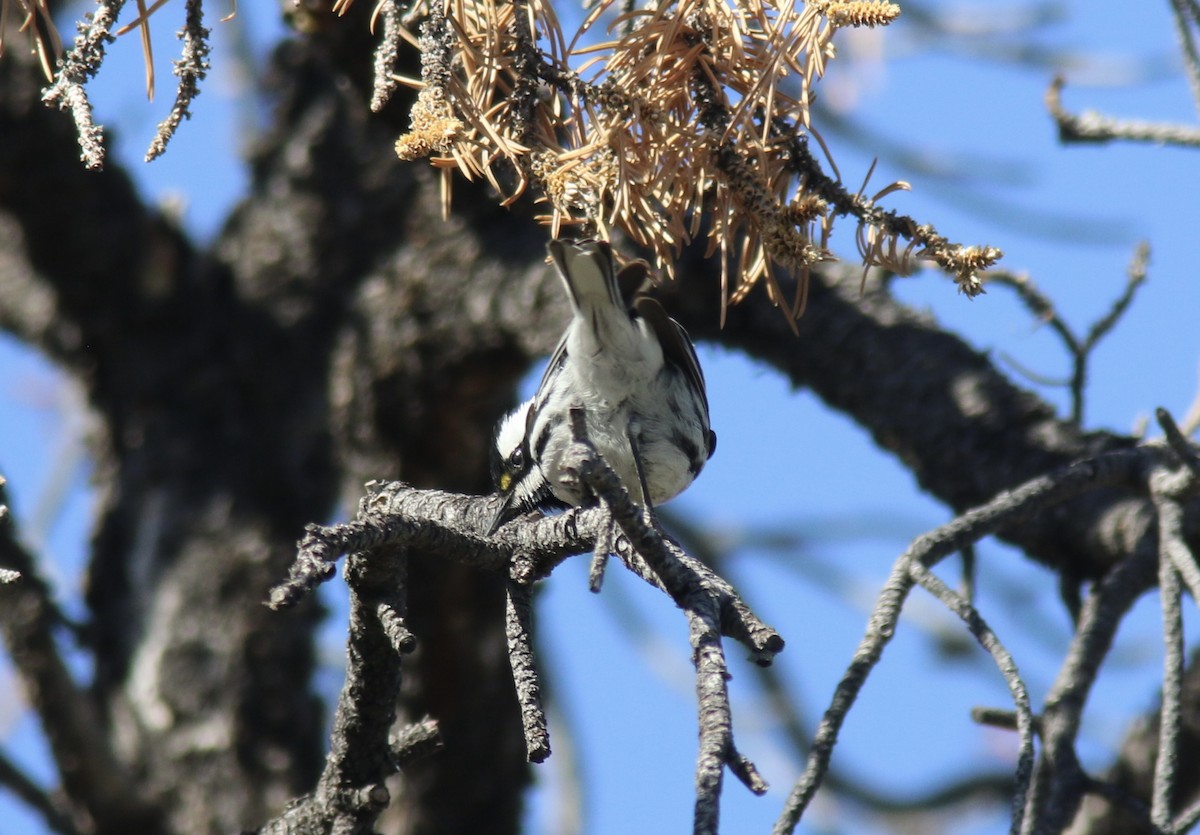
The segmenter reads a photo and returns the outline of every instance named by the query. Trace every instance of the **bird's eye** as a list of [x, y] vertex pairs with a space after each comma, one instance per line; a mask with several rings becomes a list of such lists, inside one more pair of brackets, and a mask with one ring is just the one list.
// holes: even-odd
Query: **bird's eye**
[[523, 469], [525, 461], [525, 456], [523, 448], [519, 447], [513, 451], [510, 460], [511, 469], [518, 471]]

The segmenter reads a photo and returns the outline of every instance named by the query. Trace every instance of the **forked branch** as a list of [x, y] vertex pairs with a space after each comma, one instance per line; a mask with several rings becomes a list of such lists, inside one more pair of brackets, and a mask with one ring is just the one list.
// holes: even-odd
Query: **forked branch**
[[1074, 740], [1083, 703], [1122, 613], [1153, 581], [1153, 556], [1147, 573], [1145, 556], [1135, 555], [1116, 568], [1085, 604], [1074, 646], [1060, 676], [1060, 686], [1049, 698], [1040, 726], [1046, 746], [1042, 765], [1034, 770], [1032, 736], [1038, 724], [1032, 715], [1025, 687], [1009, 655], [972, 605], [928, 571], [945, 557], [1034, 513], [1087, 491], [1114, 484], [1142, 483], [1150, 469], [1177, 460], [1161, 443], [1103, 454], [1025, 483], [917, 539], [898, 559], [869, 619], [867, 631], [839, 685], [816, 732], [806, 770], [794, 788], [775, 827], [776, 834], [792, 832], [827, 773], [839, 731], [862, 688], [896, 630], [905, 601], [914, 585], [922, 584], [960, 616], [980, 643], [991, 653], [1013, 695], [1015, 715], [1013, 724], [1021, 735], [1013, 808], [1012, 832], [1037, 831], [1048, 813], [1061, 815], [1089, 789], [1089, 782], [1079, 769], [1071, 786], [1052, 781], [1053, 774], [1070, 774]]
[[753, 614], [730, 585], [666, 538], [631, 500], [619, 480], [588, 441], [579, 422], [576, 441], [565, 457], [569, 466], [603, 502], [603, 508], [570, 511], [554, 517], [531, 516], [505, 526], [492, 537], [483, 536], [495, 512], [495, 499], [416, 490], [399, 483], [371, 483], [354, 522], [326, 527], [309, 526], [287, 580], [271, 592], [268, 606], [284, 610], [333, 574], [337, 559], [348, 553], [346, 574], [351, 593], [350, 667], [337, 710], [330, 759], [316, 791], [262, 831], [296, 831], [296, 820], [335, 822], [350, 832], [367, 831], [388, 799], [383, 781], [393, 771], [386, 742], [400, 680], [400, 657], [420, 638], [408, 632], [403, 619], [407, 559], [445, 559], [508, 574], [507, 628], [510, 656], [530, 761], [538, 762], [549, 756], [550, 746], [532, 649], [529, 588], [569, 556], [593, 553], [597, 542], [609, 542], [614, 522], [620, 531], [612, 549], [632, 571], [669, 595], [688, 617], [699, 707], [700, 733], [694, 825], [696, 833], [716, 833], [723, 774], [726, 767], [756, 794], [767, 788], [751, 762], [734, 745], [723, 638], [728, 636], [748, 646], [756, 663], [766, 666], [783, 647], [782, 637]]

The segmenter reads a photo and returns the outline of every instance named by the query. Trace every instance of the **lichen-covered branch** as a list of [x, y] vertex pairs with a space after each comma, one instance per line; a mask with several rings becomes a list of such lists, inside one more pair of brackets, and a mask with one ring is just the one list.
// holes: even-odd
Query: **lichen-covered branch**
[[1152, 586], [1156, 578], [1156, 553], [1138, 550], [1117, 566], [1095, 586], [1084, 602], [1073, 639], [1052, 688], [1046, 697], [1041, 717], [1042, 753], [1035, 771], [1021, 835], [1060, 830], [1074, 817], [1085, 794], [1096, 790], [1095, 781], [1085, 775], [1074, 747], [1088, 696], [1125, 614], [1137, 599]]
[[[1004, 528], [1026, 515], [1087, 491], [1132, 478], [1148, 460], [1161, 453], [1150, 446], [1136, 450], [1116, 452], [1078, 463], [1056, 473], [1045, 475], [997, 496], [993, 501], [963, 514], [946, 525], [918, 538], [898, 559], [870, 616], [867, 631], [837, 689], [816, 733], [806, 770], [792, 791], [774, 830], [778, 834], [792, 832], [825, 777], [841, 726], [866, 681], [894, 634], [906, 599], [921, 572], [912, 571], [914, 565], [928, 568], [965, 545]], [[1028, 823], [1030, 814], [1015, 809], [1013, 821]], [[1025, 737], [1030, 733], [1031, 717], [1020, 720]], [[1020, 691], [1014, 691], [1020, 713]]]
[[550, 754], [550, 746], [545, 713], [542, 703], [540, 682], [534, 657], [532, 642], [532, 603], [530, 587], [511, 581], [507, 584], [506, 605], [506, 631], [508, 642], [508, 652], [513, 674], [526, 742], [527, 759], [531, 762], [543, 762]]
[[206, 77], [209, 67], [209, 29], [203, 26], [203, 13], [202, 0], [187, 0], [185, 22], [178, 34], [183, 45], [180, 58], [174, 62], [174, 73], [179, 79], [175, 99], [168, 117], [159, 124], [155, 137], [146, 154], [146, 162], [152, 161], [165, 152], [167, 145], [184, 119], [191, 118], [190, 106], [200, 91], [200, 84]]
[[380, 112], [390, 99], [392, 95], [399, 87], [399, 82], [395, 76], [398, 59], [402, 46], [402, 3], [398, 0], [381, 0], [376, 8], [374, 19], [382, 22], [379, 44], [376, 49], [374, 59], [374, 84], [370, 105], [372, 112]]
[[1057, 76], [1045, 92], [1045, 104], [1059, 131], [1059, 140], [1065, 144], [1080, 143], [1104, 143], [1112, 141], [1127, 141], [1149, 143], [1157, 145], [1167, 144], [1193, 148], [1200, 147], [1200, 128], [1176, 124], [1111, 118], [1089, 110], [1079, 114], [1070, 113], [1063, 105], [1061, 95], [1066, 80]]
[[43, 100], [61, 110], [69, 110], [76, 125], [82, 160], [89, 169], [102, 168], [104, 160], [103, 130], [93, 122], [92, 108], [84, 86], [99, 70], [104, 59], [106, 46], [114, 40], [112, 30], [125, 0], [97, 0], [97, 8], [79, 26], [79, 33], [58, 69], [54, 82], [45, 92]]
[[264, 835], [315, 835], [333, 832], [342, 835], [370, 835], [391, 797], [384, 781], [407, 763], [436, 751], [440, 744], [435, 722], [427, 720], [391, 734], [402, 675], [402, 656], [416, 647], [404, 625], [407, 591], [407, 555], [404, 548], [390, 548], [371, 553], [354, 553], [347, 558], [345, 574], [350, 593], [350, 615], [346, 676], [335, 712], [329, 754], [316, 789], [257, 830]]
[[[782, 638], [758, 619], [725, 582], [665, 540], [632, 501], [613, 472], [582, 436], [566, 459], [605, 507], [544, 518], [533, 516], [504, 527], [492, 538], [481, 536], [494, 512], [494, 499], [415, 490], [399, 484], [372, 483], [354, 522], [327, 527], [309, 526], [287, 581], [272, 591], [269, 606], [285, 610], [331, 575], [336, 559], [348, 552], [347, 579], [352, 591], [351, 666], [338, 710], [332, 756], [316, 792], [305, 800], [305, 821], [325, 808], [348, 819], [347, 832], [365, 831], [378, 814], [383, 775], [378, 766], [347, 777], [333, 761], [357, 762], [356, 746], [371, 745], [385, 723], [379, 704], [371, 711], [372, 740], [357, 722], [351, 735], [337, 730], [363, 711], [355, 703], [367, 690], [395, 695], [399, 680], [398, 655], [420, 638], [406, 629], [395, 595], [403, 596], [406, 557], [458, 561], [483, 570], [507, 571], [506, 632], [529, 760], [539, 762], [551, 753], [532, 648], [529, 587], [567, 556], [587, 553], [614, 521], [623, 534], [616, 551], [635, 572], [663, 590], [688, 614], [697, 674], [701, 743], [697, 767], [696, 833], [716, 833], [723, 769], [728, 766], [751, 790], [761, 794], [766, 787], [752, 763], [734, 747], [722, 635], [729, 635], [750, 647], [758, 664], [766, 664], [784, 647]], [[396, 657], [396, 669], [372, 658], [378, 653]], [[389, 625], [382, 610], [398, 623]]]

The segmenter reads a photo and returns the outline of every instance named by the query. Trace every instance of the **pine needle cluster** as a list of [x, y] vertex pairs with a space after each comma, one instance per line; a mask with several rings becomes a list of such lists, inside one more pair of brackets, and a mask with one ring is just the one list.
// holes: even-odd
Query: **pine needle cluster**
[[[411, 129], [397, 140], [396, 153], [404, 160], [428, 159], [442, 174], [443, 211], [448, 214], [453, 174], [489, 182], [505, 206], [528, 194], [545, 208], [538, 217], [556, 237], [565, 230], [609, 238], [619, 231], [648, 253], [669, 276], [683, 245], [706, 235], [708, 256], [720, 253], [723, 304], [737, 303], [760, 284], [793, 324], [802, 312], [810, 268], [832, 258], [830, 242], [835, 220], [849, 217], [863, 264], [908, 274], [926, 260], [940, 265], [971, 297], [983, 291], [981, 275], [1002, 255], [995, 247], [954, 244], [931, 226], [880, 207], [882, 198], [909, 185], [896, 181], [871, 194], [847, 190], [813, 121], [811, 106], [827, 66], [836, 56], [836, 35], [842, 28], [887, 26], [900, 15], [900, 7], [887, 0], [683, 0], [587, 0], [582, 22], [568, 39], [550, 0], [379, 0], [372, 21], [382, 23], [372, 107], [379, 110], [400, 83], [420, 90], [411, 111]], [[62, 48], [44, 0], [0, 0], [5, 17], [20, 15], [49, 79], [46, 102], [71, 112], [79, 127], [82, 156], [89, 166], [100, 167], [104, 153], [99, 126], [93, 126], [84, 84], [98, 70], [123, 0], [101, 0], [71, 48], [51, 67]], [[178, 127], [208, 70], [208, 30], [202, 26], [202, 0], [187, 0], [176, 102], [148, 155], [157, 156]], [[147, 92], [153, 92], [152, 54], [146, 20], [170, 0], [136, 0], [137, 17], [115, 33], [140, 32], [147, 65]], [[401, 52], [408, 47], [420, 51], [421, 76], [413, 79], [393, 73]], [[786, 272], [801, 278], [788, 298], [778, 277]], [[343, 14], [354, 0], [336, 0], [332, 12]]]
[[[506, 206], [528, 192], [546, 208], [539, 218], [557, 237], [565, 227], [608, 238], [618, 230], [649, 253], [668, 275], [683, 244], [707, 234], [709, 255], [721, 254], [724, 302], [735, 303], [760, 284], [793, 321], [802, 311], [808, 270], [832, 256], [829, 244], [835, 218], [851, 216], [857, 224], [857, 245], [865, 264], [907, 273], [928, 259], [948, 270], [970, 296], [983, 291], [979, 275], [1001, 255], [995, 248], [954, 245], [929, 226], [878, 208], [879, 199], [908, 185], [896, 181], [870, 196], [846, 191], [810, 116], [815, 90], [836, 52], [835, 33], [846, 27], [887, 25], [900, 15], [899, 6], [885, 0], [812, 0], [804, 5], [785, 0], [661, 0], [643, 8], [597, 0], [569, 40], [548, 0], [418, 0], [405, 19], [422, 21], [416, 31], [402, 25], [399, 35], [422, 53], [422, 78], [393, 77], [420, 90], [410, 131], [397, 141], [397, 153], [407, 161], [428, 156], [443, 175], [443, 210], [449, 212], [452, 173], [488, 181]], [[799, 289], [788, 299], [776, 279], [778, 268], [800, 276]], [[814, 139], [835, 176], [829, 176], [808, 147]]]

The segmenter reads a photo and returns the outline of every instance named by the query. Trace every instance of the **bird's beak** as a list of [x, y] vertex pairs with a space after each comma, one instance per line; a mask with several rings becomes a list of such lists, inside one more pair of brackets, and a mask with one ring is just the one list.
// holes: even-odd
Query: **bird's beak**
[[493, 535], [500, 527], [520, 515], [521, 509], [515, 497], [515, 490], [504, 494], [491, 523], [487, 531], [488, 536]]

